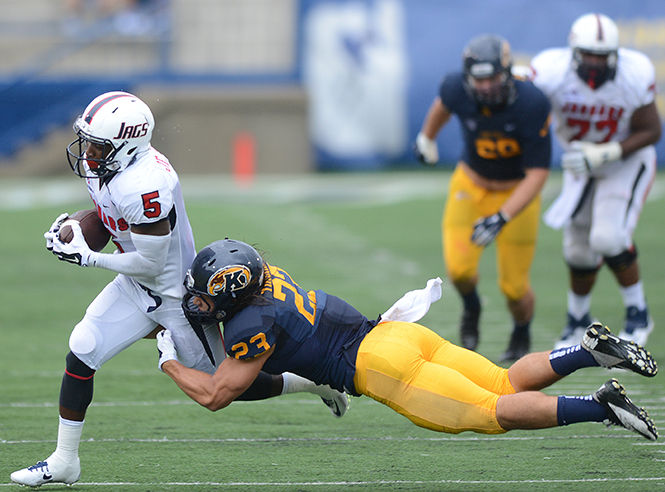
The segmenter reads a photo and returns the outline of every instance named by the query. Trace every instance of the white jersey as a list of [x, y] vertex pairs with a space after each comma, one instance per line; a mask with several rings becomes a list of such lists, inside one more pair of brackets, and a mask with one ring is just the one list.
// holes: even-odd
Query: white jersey
[[154, 223], [165, 218], [170, 220], [172, 229], [166, 265], [161, 273], [154, 277], [140, 276], [131, 276], [136, 282], [156, 293], [180, 299], [184, 293], [183, 281], [187, 269], [191, 264], [196, 254], [193, 236], [185, 208], [178, 176], [166, 157], [152, 147], [141, 155], [128, 167], [108, 180], [86, 178], [88, 190], [100, 217], [112, 235], [112, 240], [118, 248], [117, 254], [131, 252], [136, 250], [130, 235], [130, 225]]
[[629, 134], [630, 120], [635, 110], [654, 101], [655, 93], [655, 71], [652, 63], [643, 53], [623, 48], [619, 49], [616, 73], [614, 79], [606, 81], [595, 91], [579, 78], [571, 63], [573, 51], [569, 48], [556, 48], [543, 51], [532, 60], [532, 80], [548, 97], [551, 103], [554, 120], [554, 131], [564, 149], [568, 151], [568, 142], [578, 140], [599, 143], [624, 140]]

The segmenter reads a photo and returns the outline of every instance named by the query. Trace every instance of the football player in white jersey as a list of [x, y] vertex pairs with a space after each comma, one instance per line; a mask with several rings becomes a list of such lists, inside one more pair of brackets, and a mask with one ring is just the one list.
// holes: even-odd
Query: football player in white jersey
[[[109, 92], [95, 98], [73, 125], [77, 138], [67, 148], [69, 164], [75, 173], [86, 180], [89, 193], [97, 211], [110, 233], [117, 250], [114, 255], [89, 250], [77, 221], [67, 221], [67, 214], [61, 214], [45, 235], [47, 247], [58, 259], [82, 266], [108, 269], [118, 274], [89, 305], [83, 318], [72, 330], [60, 395], [58, 439], [56, 449], [47, 459], [11, 474], [12, 481], [33, 487], [52, 482], [74, 483], [81, 477], [78, 449], [86, 411], [93, 398], [93, 375], [107, 361], [138, 340], [166, 326], [172, 334], [178, 359], [185, 365], [212, 374], [225, 357], [221, 334], [216, 324], [190, 324], [181, 307], [185, 275], [196, 254], [193, 236], [187, 215], [177, 174], [166, 157], [150, 145], [155, 120], [148, 106], [136, 96], [125, 92]], [[337, 417], [343, 415], [348, 405], [347, 396], [327, 386], [319, 386], [294, 374], [272, 375], [263, 372], [262, 380], [244, 395], [247, 400], [261, 399], [286, 393], [306, 391], [318, 394]], [[64, 224], [70, 224], [75, 236], [66, 244], [60, 241], [58, 232]]]
[[655, 102], [655, 71], [651, 62], [643, 53], [619, 47], [618, 28], [606, 15], [592, 13], [581, 16], [573, 23], [569, 37], [569, 47], [544, 50], [532, 60], [533, 81], [549, 98], [552, 106], [554, 130], [565, 151], [562, 157], [564, 180], [562, 192], [544, 216], [546, 223], [555, 228], [563, 227], [563, 253], [570, 272], [567, 324], [555, 348], [578, 344], [586, 328], [592, 321], [590, 310], [592, 289], [599, 269], [605, 262], [618, 282], [626, 312], [625, 325], [620, 336], [644, 345], [654, 324], [649, 314], [638, 267], [637, 252], [632, 236], [656, 171], [656, 156], [654, 146], [661, 136], [661, 122]]

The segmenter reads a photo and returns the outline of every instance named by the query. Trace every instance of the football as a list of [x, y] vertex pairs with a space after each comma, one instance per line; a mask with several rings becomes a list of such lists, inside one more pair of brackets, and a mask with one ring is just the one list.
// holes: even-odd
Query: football
[[[75, 220], [79, 222], [83, 235], [87, 243], [91, 250], [99, 252], [106, 246], [110, 239], [111, 235], [104, 225], [94, 209], [88, 210], [80, 210], [70, 215], [67, 220]], [[64, 243], [69, 243], [73, 236], [73, 232], [71, 226], [65, 225], [59, 230], [59, 240]]]

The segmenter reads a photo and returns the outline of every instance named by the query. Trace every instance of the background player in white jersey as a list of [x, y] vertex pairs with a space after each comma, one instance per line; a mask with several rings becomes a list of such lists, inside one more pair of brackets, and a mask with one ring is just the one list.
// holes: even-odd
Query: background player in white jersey
[[564, 181], [562, 192], [545, 216], [545, 221], [554, 228], [564, 227], [563, 252], [570, 271], [567, 324], [555, 347], [578, 344], [585, 329], [592, 321], [590, 313], [591, 293], [599, 269], [603, 262], [611, 269], [619, 285], [626, 312], [625, 325], [620, 337], [644, 344], [653, 326], [648, 310], [638, 268], [637, 251], [632, 236], [656, 170], [655, 144], [661, 136], [661, 123], [655, 103], [655, 72], [651, 62], [643, 53], [619, 47], [617, 25], [607, 16], [592, 13], [579, 17], [571, 27], [568, 48], [549, 49], [536, 56], [532, 61], [534, 83], [549, 97], [554, 117], [555, 132], [565, 151], [562, 158]]
[[[78, 450], [85, 414], [93, 395], [93, 375], [104, 363], [138, 340], [166, 326], [172, 333], [179, 358], [185, 365], [212, 374], [225, 357], [221, 334], [216, 324], [190, 326], [181, 306], [185, 273], [195, 256], [195, 246], [177, 175], [167, 158], [149, 145], [155, 121], [149, 107], [134, 95], [124, 92], [109, 92], [96, 97], [75, 122], [74, 129], [78, 138], [67, 147], [69, 163], [75, 173], [86, 180], [89, 193], [117, 248], [116, 254], [99, 253], [89, 250], [77, 221], [67, 221], [67, 214], [60, 215], [45, 235], [47, 248], [61, 260], [82, 266], [103, 268], [119, 273], [89, 305], [84, 316], [71, 333], [60, 395], [58, 440], [56, 450], [46, 460], [12, 473], [11, 480], [24, 485], [37, 486], [51, 482], [73, 483], [80, 478]], [[289, 392], [308, 391], [318, 394], [338, 417], [345, 412], [348, 404], [347, 395], [292, 374], [274, 376], [264, 373], [261, 382], [245, 394], [245, 400], [261, 399]], [[61, 242], [57, 233], [63, 224], [71, 224], [75, 237], [67, 244]]]

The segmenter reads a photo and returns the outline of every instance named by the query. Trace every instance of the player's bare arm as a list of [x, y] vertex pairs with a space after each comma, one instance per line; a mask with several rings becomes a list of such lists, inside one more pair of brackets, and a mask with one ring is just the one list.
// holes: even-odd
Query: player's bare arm
[[421, 131], [427, 138], [434, 139], [442, 127], [449, 121], [451, 114], [447, 107], [443, 103], [439, 97], [436, 97], [432, 103], [425, 118]]
[[549, 169], [545, 168], [528, 168], [525, 172], [525, 178], [521, 180], [510, 196], [501, 208], [502, 213], [506, 216], [512, 218], [521, 212], [541, 191], [549, 175]]
[[275, 349], [272, 348], [266, 352], [254, 358], [241, 360], [229, 357], [224, 360], [213, 375], [183, 366], [176, 360], [169, 360], [163, 363], [161, 368], [187, 395], [201, 405], [212, 411], [218, 410], [227, 406], [239, 396], [246, 391], [259, 374], [265, 362]]
[[653, 102], [635, 110], [630, 121], [630, 135], [620, 143], [622, 148], [622, 153], [624, 157], [631, 153], [644, 147], [658, 142], [661, 136], [661, 127], [659, 114], [655, 102]]

